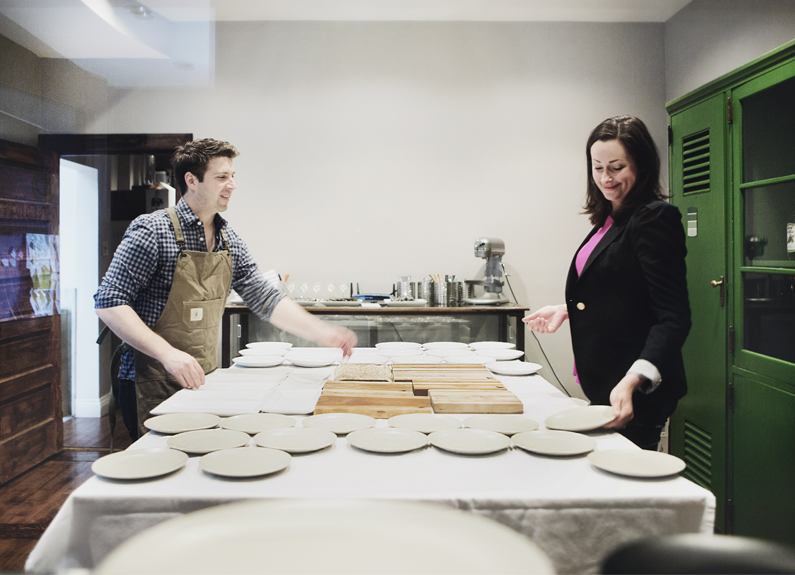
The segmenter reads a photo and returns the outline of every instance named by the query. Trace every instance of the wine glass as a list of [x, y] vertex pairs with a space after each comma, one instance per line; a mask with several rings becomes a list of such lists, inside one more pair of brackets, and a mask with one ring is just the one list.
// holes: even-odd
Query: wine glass
[[315, 300], [319, 299], [319, 296], [322, 286], [320, 281], [315, 281], [313, 285], [313, 290], [315, 294]]
[[307, 295], [309, 290], [309, 286], [307, 282], [303, 282], [300, 286], [301, 295], [301, 299], [307, 299]]

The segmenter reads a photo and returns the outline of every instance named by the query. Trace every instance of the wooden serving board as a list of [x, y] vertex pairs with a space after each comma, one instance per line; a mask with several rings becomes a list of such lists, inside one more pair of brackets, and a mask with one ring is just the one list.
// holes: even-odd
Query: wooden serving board
[[415, 381], [419, 380], [438, 381], [491, 381], [496, 382], [497, 380], [489, 371], [485, 369], [439, 369], [435, 370], [429, 369], [402, 370], [393, 372], [395, 381]]
[[327, 381], [324, 385], [323, 392], [333, 392], [356, 393], [361, 392], [394, 393], [413, 393], [412, 385], [408, 382], [381, 382], [345, 381]]
[[475, 413], [479, 414], [486, 413], [523, 413], [523, 404], [511, 391], [462, 391], [430, 390], [428, 394], [435, 413]]
[[416, 397], [405, 393], [366, 395], [359, 395], [343, 393], [339, 394], [334, 393], [328, 394], [324, 392], [320, 397], [314, 410], [314, 414], [331, 413], [355, 413], [367, 415], [380, 419], [386, 419], [396, 415], [411, 413], [432, 413], [431, 400], [427, 397]]
[[334, 378], [339, 381], [393, 381], [391, 366], [379, 364], [353, 364], [347, 363], [336, 367]]
[[466, 392], [475, 390], [480, 391], [507, 391], [504, 385], [496, 381], [486, 382], [460, 382], [456, 383], [446, 382], [424, 381], [413, 381], [412, 386], [414, 395], [427, 397], [429, 390], [440, 390]]

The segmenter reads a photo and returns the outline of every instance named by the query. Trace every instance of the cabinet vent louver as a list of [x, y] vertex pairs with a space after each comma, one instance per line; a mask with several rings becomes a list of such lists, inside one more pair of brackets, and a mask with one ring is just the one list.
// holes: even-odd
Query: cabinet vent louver
[[683, 162], [683, 194], [710, 192], [710, 142], [709, 129], [684, 137], [682, 142], [683, 148], [682, 152]]
[[684, 460], [687, 466], [682, 475], [707, 489], [711, 489], [712, 449], [711, 434], [705, 430], [686, 420], [684, 432]]

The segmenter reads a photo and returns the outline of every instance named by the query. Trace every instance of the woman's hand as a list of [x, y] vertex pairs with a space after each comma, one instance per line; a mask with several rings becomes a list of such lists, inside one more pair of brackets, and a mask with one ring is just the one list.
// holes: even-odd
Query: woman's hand
[[542, 333], [555, 333], [562, 323], [568, 319], [568, 311], [564, 303], [560, 305], [546, 306], [525, 317], [522, 321], [526, 323], [528, 329], [535, 332]]
[[604, 427], [610, 429], [623, 429], [633, 419], [634, 415], [632, 399], [633, 393], [643, 382], [645, 378], [634, 373], [627, 373], [622, 379], [612, 390], [609, 398], [615, 418], [612, 422], [608, 423]]

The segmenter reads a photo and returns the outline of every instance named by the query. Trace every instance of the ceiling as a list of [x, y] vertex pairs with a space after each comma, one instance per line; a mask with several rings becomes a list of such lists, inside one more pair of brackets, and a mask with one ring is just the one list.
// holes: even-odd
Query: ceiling
[[510, 22], [540, 21], [555, 22], [665, 22], [692, 0], [140, 0], [0, 0], [0, 33], [42, 58], [67, 58], [88, 71], [103, 77], [113, 86], [206, 85], [212, 78], [215, 49], [215, 22], [224, 21], [477, 21]]

